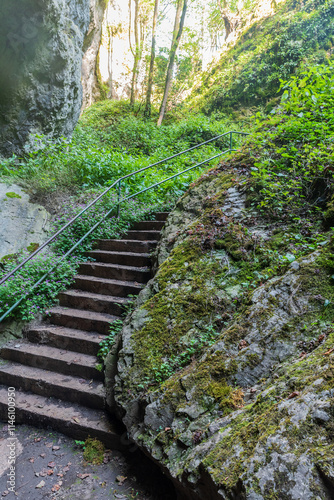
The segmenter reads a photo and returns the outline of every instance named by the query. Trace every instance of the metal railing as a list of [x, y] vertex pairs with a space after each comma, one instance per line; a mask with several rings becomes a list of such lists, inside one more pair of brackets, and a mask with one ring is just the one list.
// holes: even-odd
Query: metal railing
[[[118, 179], [95, 199], [90, 203], [66, 224], [10, 272], [0, 280], [0, 286], [16, 273], [67, 229], [79, 218], [115, 187], [117, 190], [117, 202], [90, 230], [59, 259], [56, 264], [39, 279], [26, 294], [21, 297], [13, 306], [0, 317], [0, 323], [29, 295], [56, 269], [61, 262], [62, 262], [91, 234], [117, 209], [117, 215], [119, 218], [121, 204], [143, 193], [184, 174], [209, 162], [223, 155], [237, 150], [233, 148], [233, 134], [244, 136], [250, 135], [248, 133], [235, 131], [229, 131], [174, 155], [142, 168]], [[122, 198], [121, 190], [123, 181], [137, 174], [167, 162], [219, 139], [229, 135], [229, 148], [201, 162], [171, 176], [129, 196]]]

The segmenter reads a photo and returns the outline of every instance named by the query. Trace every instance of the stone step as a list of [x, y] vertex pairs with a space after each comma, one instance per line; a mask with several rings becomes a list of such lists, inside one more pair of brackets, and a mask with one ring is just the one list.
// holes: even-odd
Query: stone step
[[63, 292], [61, 292], [58, 297], [60, 306], [77, 309], [81, 309], [114, 315], [119, 317], [123, 314], [125, 305], [129, 302], [129, 299], [125, 298], [99, 294], [87, 292], [82, 290], [77, 290], [73, 289]]
[[150, 279], [151, 275], [151, 270], [146, 267], [137, 267], [114, 264], [104, 263], [91, 262], [87, 262], [80, 265], [79, 270], [79, 274], [92, 276], [110, 279], [114, 279], [124, 281], [134, 281], [142, 283], [146, 283]]
[[74, 352], [44, 345], [34, 344], [23, 341], [10, 342], [1, 349], [1, 358], [22, 364], [67, 375], [89, 379], [100, 380], [104, 379], [103, 373], [96, 369], [97, 360], [95, 356]]
[[166, 223], [164, 221], [156, 220], [147, 220], [149, 221], [144, 221], [136, 222], [132, 227], [132, 229], [137, 230], [155, 230], [160, 232]]
[[160, 237], [160, 231], [158, 230], [130, 230], [125, 234], [124, 239], [128, 240], [151, 241], [158, 241]]
[[83, 275], [77, 275], [75, 278], [75, 284], [76, 288], [98, 294], [118, 296], [121, 297], [126, 297], [129, 295], [135, 295], [139, 293], [144, 286], [144, 285], [137, 282], [123, 281], [115, 280], [111, 280], [89, 276]]
[[102, 250], [118, 252], [145, 253], [149, 253], [153, 251], [157, 244], [157, 241], [143, 241], [137, 240], [124, 239], [120, 240], [97, 240], [96, 245], [94, 249], [98, 250]]
[[98, 262], [104, 262], [114, 264], [120, 264], [128, 266], [143, 267], [151, 267], [151, 258], [150, 254], [146, 253], [124, 252], [116, 252], [101, 250], [95, 250], [87, 252], [88, 256], [94, 259]]
[[[60, 432], [71, 437], [71, 438], [84, 441], [90, 436], [98, 439], [103, 442], [108, 448], [123, 451], [127, 448], [122, 443], [122, 438], [115, 424], [111, 423], [105, 411], [92, 409], [66, 402], [61, 402], [54, 398], [46, 398], [42, 396], [19, 391], [15, 391], [16, 424], [22, 424], [31, 425], [36, 427], [51, 428], [55, 431]], [[8, 421], [8, 387], [0, 387], [0, 419], [4, 422]]]
[[100, 344], [106, 337], [105, 335], [76, 329], [42, 323], [42, 324], [31, 328], [26, 332], [25, 336], [31, 343], [42, 344], [61, 349], [65, 349], [71, 351], [96, 356], [100, 348]]
[[54, 397], [74, 403], [87, 406], [91, 408], [101, 409], [105, 409], [105, 390], [102, 382], [91, 381], [77, 377], [68, 376], [58, 373], [11, 362], [0, 366], [0, 385], [11, 386], [20, 391], [29, 391], [35, 394], [47, 397]]
[[71, 328], [100, 333], [107, 335], [109, 332], [110, 323], [119, 318], [112, 315], [79, 309], [60, 307], [54, 307], [49, 310], [50, 321], [54, 324]]
[[158, 212], [154, 214], [156, 220], [159, 221], [166, 221], [169, 215], [169, 212]]

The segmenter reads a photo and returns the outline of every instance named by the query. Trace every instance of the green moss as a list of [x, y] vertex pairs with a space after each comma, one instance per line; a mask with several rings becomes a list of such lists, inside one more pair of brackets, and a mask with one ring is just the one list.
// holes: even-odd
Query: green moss
[[35, 252], [39, 247], [40, 246], [39, 243], [32, 243], [27, 247], [27, 251], [33, 253], [31, 252]]
[[3, 257], [2, 257], [0, 261], [1, 263], [5, 263], [9, 262], [14, 261], [17, 259], [18, 255], [19, 254], [8, 254]]
[[104, 459], [104, 447], [103, 443], [96, 439], [90, 438], [89, 436], [85, 442], [85, 447], [83, 455], [84, 459], [85, 460], [90, 463], [98, 465], [102, 464]]
[[6, 196], [9, 198], [17, 198], [21, 199], [22, 197], [18, 194], [14, 192], [9, 192], [5, 194], [7, 195]]

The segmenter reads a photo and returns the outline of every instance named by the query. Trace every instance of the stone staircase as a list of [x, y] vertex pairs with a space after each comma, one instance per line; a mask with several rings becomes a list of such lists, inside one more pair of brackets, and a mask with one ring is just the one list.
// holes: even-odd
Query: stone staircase
[[108, 446], [117, 449], [123, 448], [117, 423], [112, 423], [105, 410], [105, 392], [103, 382], [104, 378], [103, 373], [96, 368], [97, 360], [96, 356], [101, 341], [108, 335], [110, 323], [122, 315], [123, 307], [129, 300], [126, 296], [138, 294], [151, 277], [151, 261], [150, 254], [156, 246], [168, 213], [156, 213], [154, 221], [139, 222], [120, 240], [97, 240], [96, 248], [87, 254], [96, 261], [80, 264], [79, 273], [75, 278], [74, 288], [59, 294], [59, 306], [52, 308], [48, 320], [37, 326], [32, 326], [25, 334], [25, 338], [8, 343], [1, 350], [2, 363], [0, 367], [0, 418], [4, 421], [8, 420], [7, 392], [9, 387], [16, 387], [16, 422], [51, 428], [76, 439], [83, 440], [89, 436], [98, 438]]

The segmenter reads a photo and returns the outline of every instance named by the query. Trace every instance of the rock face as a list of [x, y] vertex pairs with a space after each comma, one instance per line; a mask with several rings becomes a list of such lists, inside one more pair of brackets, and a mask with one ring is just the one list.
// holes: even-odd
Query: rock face
[[127, 319], [107, 363], [108, 398], [110, 409], [122, 419], [132, 439], [169, 474], [182, 497], [192, 499], [234, 499], [261, 500], [276, 498], [291, 500], [331, 499], [334, 485], [334, 388], [334, 335], [332, 326], [334, 290], [330, 260], [333, 247], [331, 240], [293, 260], [285, 236], [289, 228], [261, 218], [249, 205], [249, 178], [242, 168], [229, 169], [223, 165], [204, 176], [184, 195], [169, 218], [156, 254], [157, 274], [140, 294], [136, 309]]
[[50, 216], [44, 208], [38, 205], [29, 202], [29, 196], [19, 186], [15, 185], [0, 184], [0, 215], [1, 219], [0, 234], [0, 260], [5, 256], [17, 253], [22, 250], [27, 250], [30, 245], [29, 250], [33, 250], [47, 238], [49, 228]]
[[90, 0], [90, 21], [88, 31], [83, 45], [84, 54], [82, 64], [82, 74], [83, 96], [82, 108], [86, 108], [93, 104], [100, 96], [100, 84], [98, 78], [99, 71], [98, 66], [98, 54], [100, 47], [102, 28], [105, 10], [108, 3], [107, 0]]
[[[0, 62], [2, 70], [0, 78], [0, 154], [7, 155], [18, 152], [33, 142], [32, 134], [42, 134], [51, 139], [71, 134], [79, 118], [82, 102], [81, 68], [84, 48], [89, 52], [91, 43], [95, 46], [99, 31], [90, 27], [90, 15], [96, 18], [96, 13], [103, 9], [101, 0], [78, 0], [38, 0], [34, 2], [27, 0], [13, 0], [1, 6], [2, 21], [0, 31]], [[85, 78], [90, 71], [92, 61], [85, 64]], [[85, 95], [87, 91], [88, 82], [85, 86]]]

